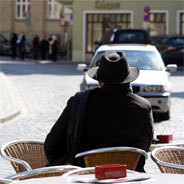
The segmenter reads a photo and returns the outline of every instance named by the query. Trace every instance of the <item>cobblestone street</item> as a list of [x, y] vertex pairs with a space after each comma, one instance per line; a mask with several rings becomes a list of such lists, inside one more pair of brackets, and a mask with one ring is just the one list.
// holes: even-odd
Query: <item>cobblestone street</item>
[[[44, 140], [47, 134], [57, 119], [64, 108], [69, 97], [79, 90], [79, 85], [82, 79], [82, 74], [76, 70], [76, 64], [47, 63], [43, 64], [35, 63], [31, 61], [4, 61], [0, 61], [1, 68], [10, 84], [14, 87], [17, 98], [22, 99], [21, 114], [12, 120], [4, 123], [0, 123], [0, 146], [10, 141], [21, 139], [35, 139]], [[173, 134], [173, 139], [184, 138], [184, 118], [183, 114], [184, 100], [184, 71], [178, 71], [172, 74], [171, 79], [173, 88], [172, 91], [172, 96], [171, 119], [168, 121], [159, 122], [154, 124], [155, 128], [155, 134]], [[15, 173], [8, 161], [5, 161], [0, 158], [0, 178]], [[149, 158], [145, 168], [147, 172], [159, 172], [154, 163]]]

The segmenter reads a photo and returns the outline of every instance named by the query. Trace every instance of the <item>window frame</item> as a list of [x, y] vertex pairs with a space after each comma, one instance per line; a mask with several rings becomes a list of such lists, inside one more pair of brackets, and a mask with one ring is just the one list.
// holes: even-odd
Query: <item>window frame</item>
[[176, 29], [177, 34], [182, 34], [182, 31], [183, 31], [183, 34], [184, 34], [184, 30], [183, 30], [182, 29], [182, 24], [184, 24], [184, 21], [181, 20], [181, 15], [183, 14], [184, 17], [184, 10], [179, 10], [178, 9], [176, 18], [176, 22], [177, 26], [176, 24], [177, 29], [177, 31]]
[[[92, 12], [94, 11], [86, 11], [85, 14], [85, 23], [86, 27], [85, 44], [85, 53], [93, 53], [93, 51], [89, 51], [88, 48], [88, 42], [87, 44], [88, 38], [88, 33], [87, 29], [89, 24], [102, 23], [101, 19], [100, 21], [100, 16], [106, 17], [104, 16], [108, 15], [111, 20], [112, 16], [116, 17], [114, 22], [112, 21], [111, 23], [115, 25], [115, 24], [122, 23], [128, 28], [128, 26], [130, 26], [129, 28], [132, 28], [133, 22], [133, 15], [132, 11], [116, 11], [112, 12], [102, 11], [97, 12], [99, 11]], [[93, 40], [93, 36], [92, 34], [91, 41], [91, 46], [94, 47], [94, 41], [96, 40]], [[88, 21], [88, 17], [90, 14], [91, 18], [91, 21]], [[119, 15], [120, 16], [120, 20], [117, 20], [117, 16]], [[94, 16], [98, 17], [97, 18], [97, 20], [94, 20]], [[125, 20], [122, 19], [125, 18]], [[93, 33], [93, 30], [92, 31]]]
[[[169, 15], [168, 10], [152, 10], [151, 9], [150, 14], [165, 14], [165, 33], [163, 34], [168, 34], [169, 33], [168, 30], [168, 17]], [[151, 26], [151, 20], [150, 22], [150, 28]]]
[[[26, 19], [26, 15], [24, 15], [24, 13], [30, 11], [30, 0], [16, 0], [15, 5], [15, 18], [19, 20], [25, 20]], [[20, 7], [20, 16], [18, 12], [18, 11], [18, 7]], [[23, 6], [25, 6], [25, 12], [23, 12]]]
[[[53, 15], [48, 15], [50, 14], [49, 7], [50, 5], [53, 9], [54, 6], [58, 4], [59, 3], [55, 0], [47, 0], [47, 19], [52, 20], [59, 20], [61, 17], [61, 15], [57, 16], [58, 15], [51, 16]], [[61, 6], [61, 10], [62, 12], [62, 8]], [[60, 5], [62, 6], [61, 3]]]

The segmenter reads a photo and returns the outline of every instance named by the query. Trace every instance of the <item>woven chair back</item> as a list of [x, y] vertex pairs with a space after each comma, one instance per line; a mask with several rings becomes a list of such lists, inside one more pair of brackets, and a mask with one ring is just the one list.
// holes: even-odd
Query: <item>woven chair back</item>
[[127, 165], [127, 169], [134, 170], [136, 169], [138, 163], [141, 156], [141, 154], [136, 152], [126, 151], [119, 151], [115, 152], [111, 152], [95, 153], [84, 156], [85, 163], [86, 167], [93, 167], [97, 165], [101, 165], [116, 164], [125, 164]]
[[[14, 144], [12, 144], [6, 147], [5, 151], [6, 155], [11, 157], [20, 159], [26, 161], [31, 167], [33, 169], [44, 167], [48, 164], [48, 162], [44, 152], [43, 143], [28, 141], [30, 142], [18, 142]], [[17, 163], [13, 162], [11, 162], [11, 163], [13, 167], [16, 172], [17, 173], [26, 171], [25, 167]]]
[[[172, 149], [168, 148], [166, 149], [162, 149], [158, 150], [155, 154], [155, 157], [159, 160], [163, 162], [175, 164], [182, 165], [184, 166], [184, 148], [182, 151], [180, 148], [176, 149], [178, 148]], [[166, 167], [162, 166], [158, 163], [156, 161], [156, 163], [158, 167], [162, 173], [173, 173], [184, 174], [184, 169], [179, 169]]]

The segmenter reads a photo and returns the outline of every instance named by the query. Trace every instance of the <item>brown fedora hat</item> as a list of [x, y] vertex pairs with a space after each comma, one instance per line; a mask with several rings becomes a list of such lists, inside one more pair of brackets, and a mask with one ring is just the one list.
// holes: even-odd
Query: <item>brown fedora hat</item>
[[106, 83], [116, 83], [118, 84], [129, 83], [133, 81], [138, 77], [139, 73], [139, 69], [136, 67], [131, 67], [129, 66], [127, 58], [123, 52], [120, 52], [113, 51], [109, 52], [106, 52], [101, 58], [100, 62], [99, 67], [94, 67], [88, 70], [87, 73], [90, 77], [101, 82]]

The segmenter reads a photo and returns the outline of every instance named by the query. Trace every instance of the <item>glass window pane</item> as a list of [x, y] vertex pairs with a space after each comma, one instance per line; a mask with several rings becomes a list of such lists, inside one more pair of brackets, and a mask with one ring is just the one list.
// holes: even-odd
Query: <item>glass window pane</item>
[[162, 14], [162, 21], [165, 22], [166, 20], [166, 15], [164, 14]]
[[26, 8], [24, 4], [22, 7], [22, 16], [25, 17]]
[[116, 21], [119, 22], [121, 21], [121, 17], [118, 13], [116, 16]]
[[98, 20], [98, 15], [96, 14], [94, 15], [93, 16], [93, 21], [97, 22]]
[[92, 37], [92, 25], [90, 22], [88, 25], [87, 39], [87, 50], [88, 52], [92, 52], [92, 47], [91, 43]]
[[154, 14], [150, 14], [150, 21], [154, 21]]
[[156, 21], [161, 21], [161, 14], [157, 14], [156, 17]]
[[102, 22], [103, 20], [103, 15], [99, 15], [99, 21]]
[[113, 14], [109, 16], [111, 17], [110, 18], [111, 22], [115, 22], [115, 15]]
[[30, 11], [30, 5], [28, 5], [28, 11]]
[[91, 21], [92, 21], [92, 15], [90, 15], [92, 14], [88, 15], [88, 22]]
[[129, 15], [127, 15], [127, 19], [130, 23], [131, 19], [131, 16]]
[[182, 23], [181, 28], [181, 34], [184, 34], [184, 23]]
[[122, 15], [122, 21], [125, 22], [126, 22], [127, 18], [126, 20], [126, 15]]
[[165, 34], [165, 24], [155, 23], [151, 23], [150, 35], [151, 34]]
[[102, 32], [102, 27], [101, 23], [95, 23], [93, 26], [93, 39], [92, 43], [93, 47], [93, 52], [95, 49], [96, 45], [93, 43], [96, 41], [100, 41]]
[[184, 14], [181, 14], [181, 21], [184, 21]]
[[17, 8], [17, 16], [20, 17], [20, 5], [18, 5]]
[[48, 9], [49, 13], [48, 11], [49, 17], [51, 17], [51, 12], [52, 8], [50, 4], [49, 7], [49, 11]]

